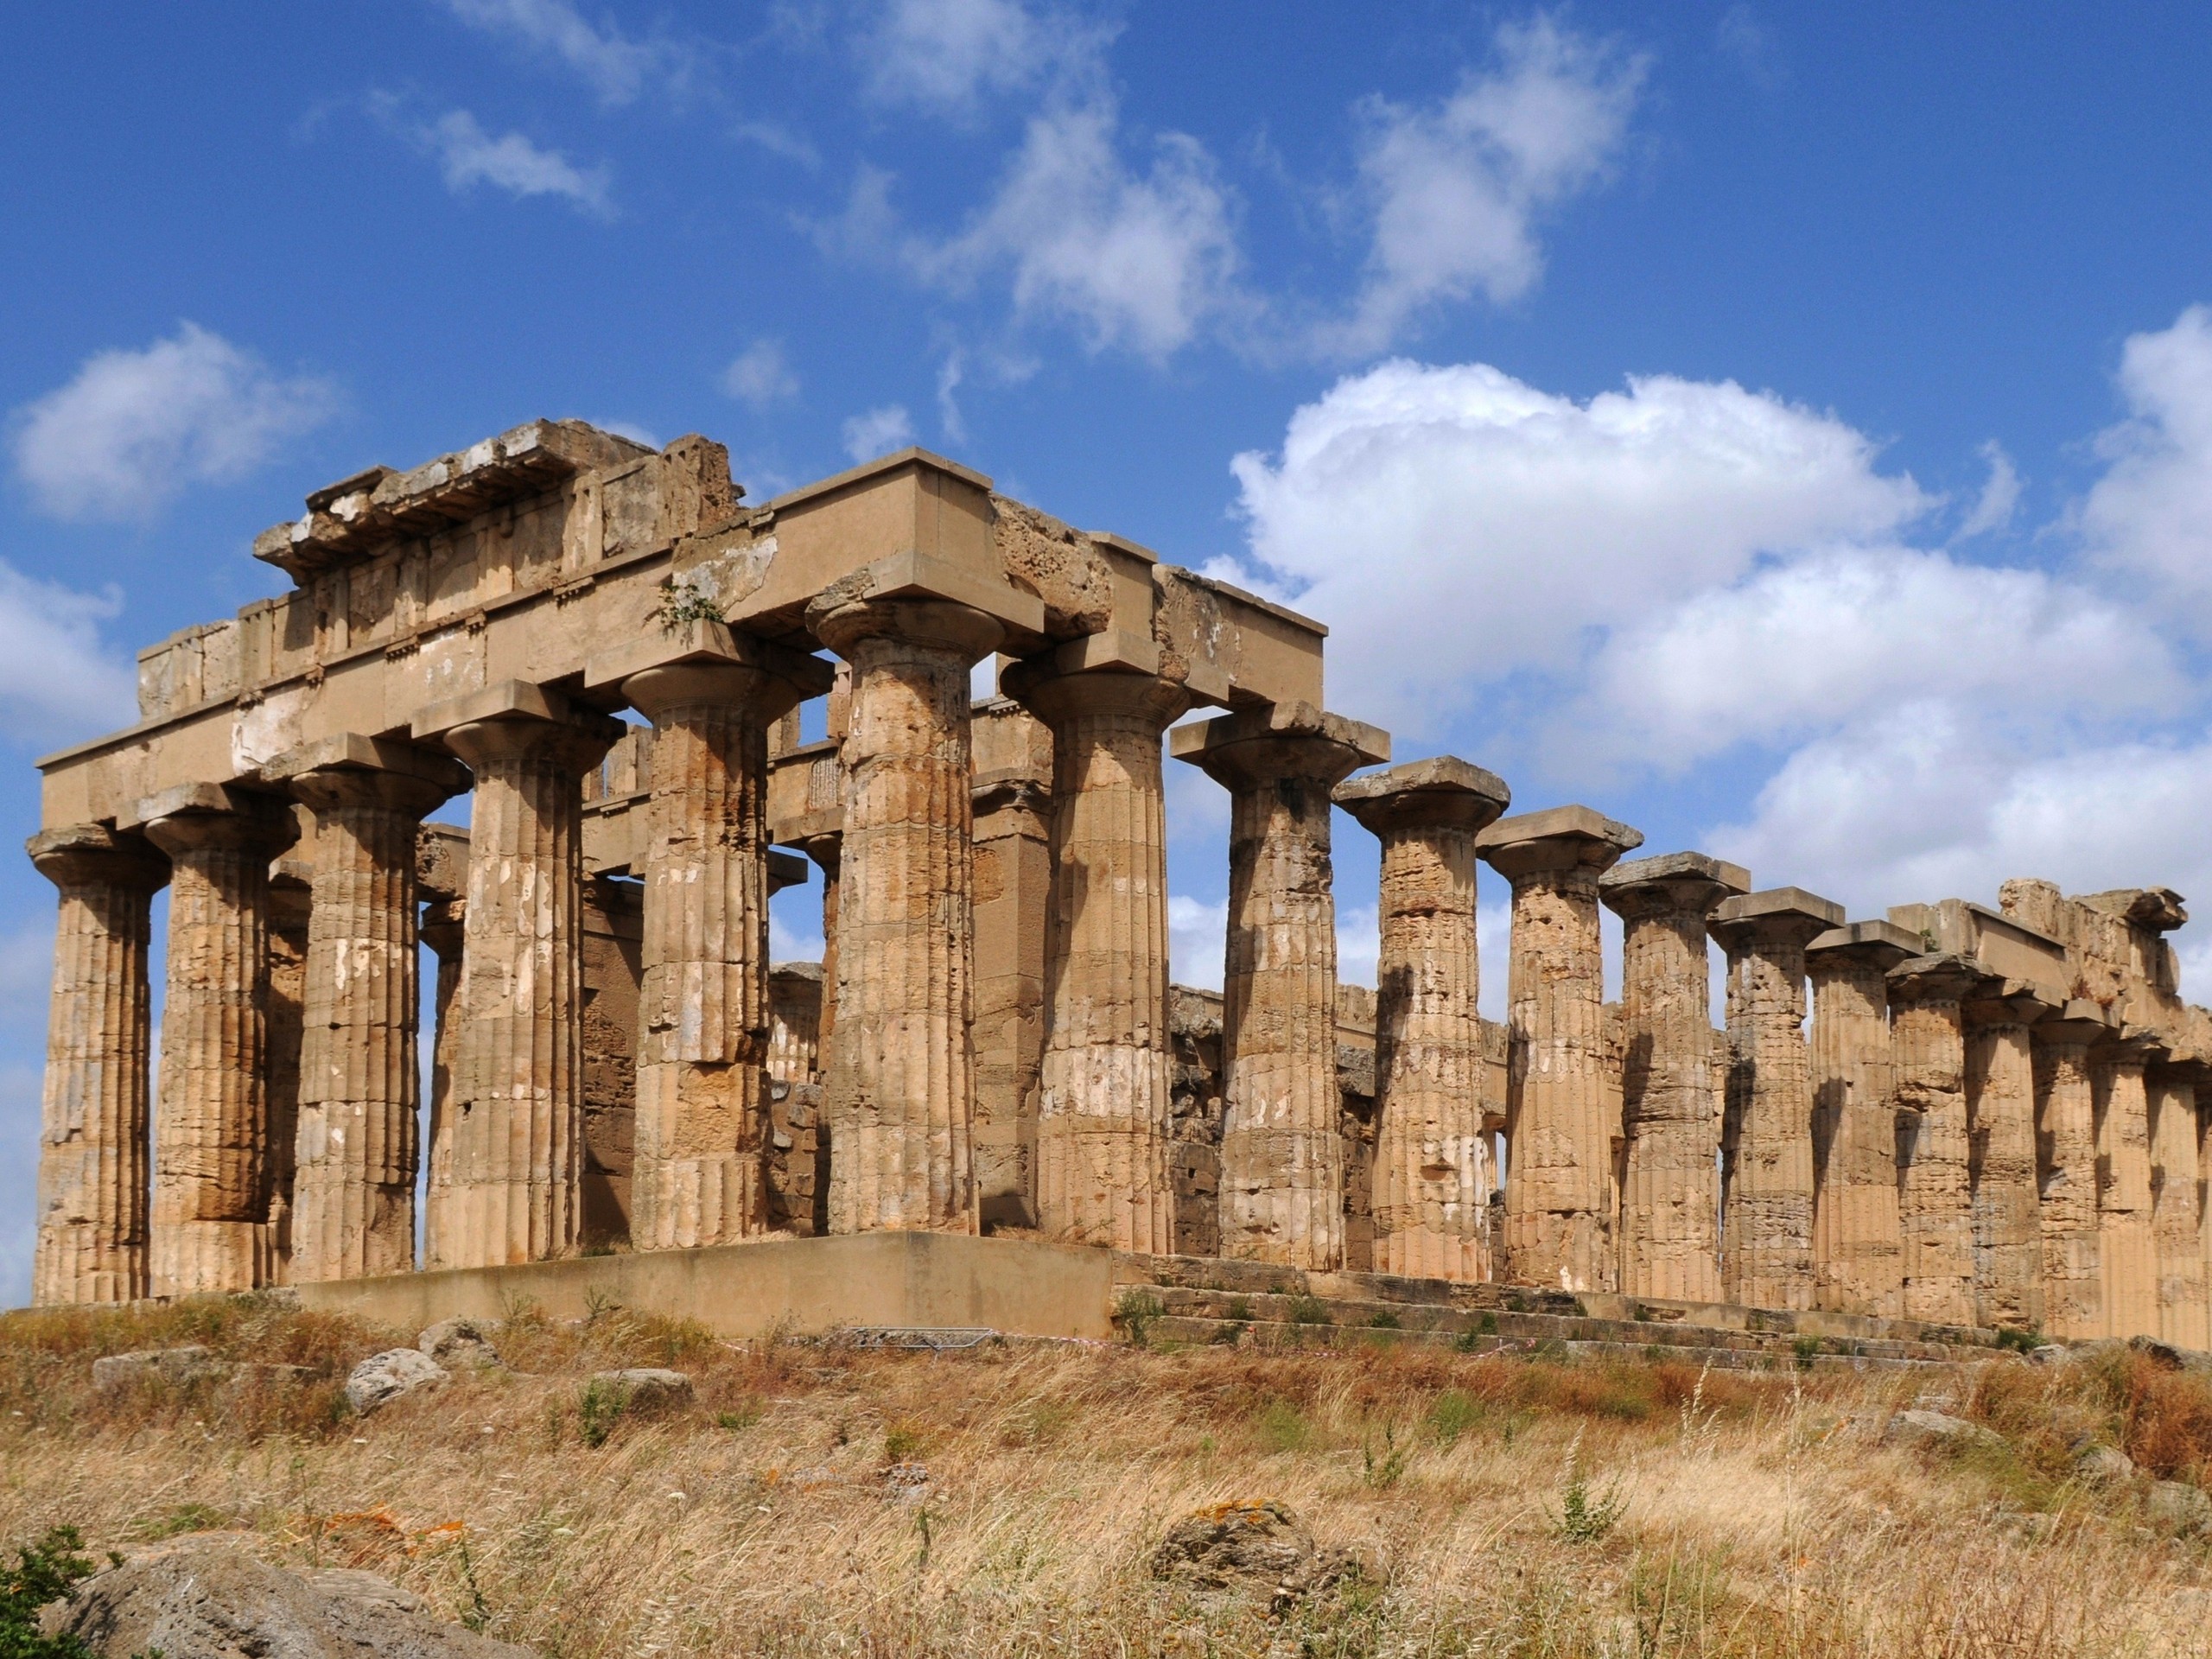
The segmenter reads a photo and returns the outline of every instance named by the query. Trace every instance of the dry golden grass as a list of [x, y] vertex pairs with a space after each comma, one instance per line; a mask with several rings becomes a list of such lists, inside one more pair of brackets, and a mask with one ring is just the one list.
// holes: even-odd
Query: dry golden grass
[[[2066, 1473], [2084, 1439], [2117, 1442], [2164, 1472], [2201, 1478], [2212, 1443], [2212, 1392], [2130, 1354], [2052, 1369], [2003, 1360], [1977, 1371], [1876, 1378], [1705, 1376], [1666, 1367], [1564, 1365], [1380, 1349], [1338, 1357], [1016, 1345], [931, 1359], [788, 1344], [742, 1352], [689, 1329], [612, 1313], [576, 1329], [522, 1319], [499, 1334], [511, 1369], [468, 1376], [362, 1421], [346, 1416], [335, 1385], [351, 1363], [399, 1338], [249, 1300], [137, 1314], [47, 1313], [0, 1319], [0, 1540], [74, 1522], [97, 1548], [222, 1526], [274, 1560], [367, 1566], [416, 1589], [443, 1611], [549, 1654], [975, 1655], [1901, 1656], [2142, 1656], [2212, 1653], [2207, 1548], [2145, 1528], [2135, 1493], [2082, 1490]], [[1174, 1517], [1205, 1503], [1258, 1497], [1289, 1503], [1325, 1544], [1357, 1550], [1369, 1580], [1284, 1615], [1152, 1581], [1147, 1558]], [[92, 1355], [198, 1340], [230, 1357], [309, 1364], [320, 1380], [92, 1389]], [[2013, 1450], [1948, 1458], [1878, 1448], [1853, 1425], [1932, 1390], [2006, 1433]], [[581, 1402], [588, 1371], [623, 1363], [677, 1364], [696, 1380], [695, 1404], [662, 1417], [619, 1416], [600, 1446], [587, 1445]], [[1573, 1542], [1559, 1525], [1571, 1468], [1580, 1467], [1592, 1505], [1613, 1495], [1621, 1519], [1604, 1538]], [[900, 1501], [883, 1473], [895, 1453], [929, 1470], [920, 1502]]]

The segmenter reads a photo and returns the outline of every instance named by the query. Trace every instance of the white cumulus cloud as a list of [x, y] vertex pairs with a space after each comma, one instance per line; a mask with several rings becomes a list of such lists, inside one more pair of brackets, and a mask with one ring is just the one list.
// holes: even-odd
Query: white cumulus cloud
[[557, 61], [588, 84], [604, 105], [613, 106], [632, 103], [650, 87], [678, 96], [686, 92], [702, 67], [696, 51], [667, 40], [633, 41], [611, 22], [594, 26], [567, 0], [446, 0], [449, 10], [462, 22], [486, 32], [504, 35], [538, 54]]
[[1168, 903], [1170, 971], [1174, 982], [1198, 988], [1218, 990], [1222, 988], [1225, 966], [1227, 908], [1226, 901], [1204, 901], [1186, 895], [1171, 894]]
[[604, 164], [580, 168], [558, 150], [541, 148], [517, 131], [493, 137], [466, 109], [448, 112], [421, 132], [422, 141], [436, 155], [446, 185], [455, 194], [465, 194], [478, 184], [488, 184], [523, 198], [545, 195], [563, 199], [592, 217], [611, 216], [611, 170]]
[[893, 404], [874, 408], [842, 423], [841, 440], [848, 455], [857, 463], [916, 443], [916, 435], [910, 415], [903, 405]]
[[2005, 529], [2011, 523], [2018, 505], [2022, 481], [2013, 463], [2003, 447], [1993, 440], [1981, 445], [1980, 452], [1989, 467], [1989, 475], [1973, 508], [1961, 522], [1953, 539], [1960, 541]]
[[757, 407], [796, 395], [799, 389], [798, 378], [789, 365], [780, 341], [766, 338], [753, 343], [730, 364], [722, 375], [722, 387], [730, 396]]
[[113, 589], [95, 595], [27, 576], [0, 561], [0, 715], [16, 741], [43, 747], [79, 739], [130, 724], [137, 717], [136, 668], [127, 655], [103, 645], [98, 624], [118, 613], [122, 599]]
[[16, 411], [10, 445], [16, 470], [44, 512], [63, 519], [145, 519], [189, 482], [230, 482], [253, 472], [284, 443], [327, 420], [337, 403], [333, 385], [323, 378], [278, 376], [258, 356], [188, 321], [174, 335], [140, 350], [111, 349], [87, 359], [70, 382]]
[[1032, 8], [1014, 0], [881, 0], [857, 42], [869, 94], [887, 104], [916, 105], [941, 114], [971, 115], [982, 94], [1014, 92], [1052, 76], [1089, 74], [1114, 31], [1063, 8]]
[[2200, 632], [2212, 629], [2212, 308], [2192, 305], [2167, 329], [2133, 335], [2125, 344], [2118, 383], [2129, 417], [2101, 435], [2098, 448], [2108, 466], [2077, 511], [2077, 526], [2092, 556], [2177, 605]]

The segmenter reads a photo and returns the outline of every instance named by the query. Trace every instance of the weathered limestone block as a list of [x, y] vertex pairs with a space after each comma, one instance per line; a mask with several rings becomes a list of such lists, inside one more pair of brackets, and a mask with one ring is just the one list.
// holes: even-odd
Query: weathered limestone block
[[[2047, 1320], [2037, 1164], [2034, 1069], [2030, 1033], [2033, 1023], [2056, 1009], [2020, 981], [2008, 979], [1986, 987], [1962, 1004], [1967, 1024], [1966, 1084], [1968, 1118], [1968, 1169], [1974, 1238], [1975, 1324], [2039, 1331]], [[2193, 1258], [2196, 1245], [2192, 1212], [2190, 1244]]]
[[1068, 674], [1009, 670], [1006, 683], [1051, 729], [1053, 760], [1049, 913], [1045, 948], [1045, 1027], [1037, 1126], [1037, 1224], [1052, 1237], [1154, 1254], [1173, 1249], [1174, 1200], [1168, 1162], [1173, 1052], [1168, 1027], [1168, 938], [1162, 734], [1191, 704], [1183, 686], [1150, 676], [1099, 670]]
[[128, 1302], [147, 1294], [149, 995], [147, 964], [152, 895], [170, 878], [168, 862], [141, 837], [92, 824], [41, 832], [26, 844], [34, 865], [60, 890], [43, 1094], [33, 1300], [35, 1305]]
[[1800, 1309], [1813, 1306], [1815, 1179], [1812, 1084], [1806, 1033], [1806, 949], [1812, 940], [1844, 922], [1842, 906], [1798, 888], [1784, 887], [1729, 898], [1716, 907], [1709, 927], [1729, 960], [1727, 1028], [1731, 1065], [1722, 1121], [1723, 1282], [1727, 1300], [1752, 1306]]
[[828, 663], [735, 632], [716, 620], [696, 620], [592, 659], [587, 685], [613, 687], [654, 722], [645, 887], [629, 1238], [637, 1250], [717, 1245], [765, 1232], [768, 1015], [767, 740], [769, 727], [806, 696], [826, 694], [832, 676]]
[[2164, 1051], [2155, 1041], [2125, 1029], [2093, 1050], [2091, 1074], [2095, 1111], [2099, 1217], [2106, 1313], [2105, 1336], [2124, 1338], [2158, 1334], [2158, 1261], [2152, 1210], [2150, 1127], [2145, 1071]]
[[267, 770], [314, 813], [311, 894], [291, 1210], [290, 1280], [308, 1282], [410, 1271], [414, 1264], [418, 1118], [416, 865], [420, 822], [428, 811], [468, 785], [465, 771], [445, 755], [352, 734], [296, 750]]
[[1376, 1140], [1372, 1186], [1373, 1269], [1389, 1274], [1468, 1281], [1491, 1278], [1487, 1215], [1495, 1175], [1482, 1109], [1483, 1051], [1478, 1003], [1476, 836], [1510, 805], [1510, 791], [1497, 775], [1452, 757], [1410, 763], [1353, 779], [1336, 788], [1335, 801], [1382, 840], [1380, 945], [1376, 1020]]
[[270, 1217], [274, 1283], [289, 1283], [300, 1087], [313, 909], [314, 814], [296, 803], [293, 812], [300, 825], [301, 840], [271, 864], [268, 902], [267, 1073]]
[[1963, 999], [1991, 980], [1980, 965], [1969, 957], [1939, 955], [1911, 957], [1889, 971], [1896, 1068], [1904, 1317], [1937, 1324], [1971, 1325], [1974, 1313], [1974, 1229], [1969, 1176]]
[[1186, 723], [1171, 734], [1172, 753], [1203, 769], [1231, 792], [1230, 897], [1224, 985], [1225, 1114], [1221, 1145], [1221, 1251], [1227, 1255], [1332, 1271], [1343, 1264], [1344, 1167], [1336, 1060], [1336, 950], [1330, 820], [1332, 788], [1360, 765], [1388, 760], [1387, 734], [1301, 703]]
[[506, 1265], [559, 1255], [575, 1249], [581, 1236], [582, 1114], [580, 1051], [582, 861], [582, 779], [620, 733], [619, 721], [570, 707], [556, 695], [518, 681], [430, 707], [414, 723], [416, 738], [440, 737], [474, 772], [462, 976], [456, 995], [461, 1027], [450, 1106], [439, 1128], [450, 1139], [448, 1181], [433, 1266]]
[[970, 1155], [975, 1095], [968, 1027], [972, 1013], [973, 943], [969, 666], [999, 644], [1004, 627], [995, 617], [950, 600], [850, 598], [833, 588], [808, 610], [812, 631], [853, 667], [849, 731], [843, 742], [846, 792], [836, 928], [836, 1004], [824, 1105], [832, 1145], [830, 1226], [836, 1233], [892, 1228], [976, 1231], [979, 1224]]
[[2037, 1107], [2037, 1161], [2046, 1332], [2055, 1338], [2078, 1340], [2101, 1337], [2106, 1329], [2094, 1091], [2088, 1052], [2111, 1033], [2107, 1016], [2094, 1002], [2076, 999], [2031, 1028]]
[[2151, 1141], [2153, 1231], [2156, 1247], [2160, 1340], [2173, 1345], [2201, 1351], [2212, 1347], [2212, 1329], [2209, 1329], [2205, 1272], [2202, 1251], [2197, 1116], [2191, 1067], [2160, 1065], [2146, 1075]]
[[1849, 923], [1815, 937], [1805, 955], [1814, 998], [1810, 1049], [1813, 1097], [1815, 1307], [1890, 1319], [1902, 1315], [1902, 1251], [1897, 1185], [1895, 1084], [1886, 976], [1889, 969], [1922, 950], [1918, 937], [1885, 920]]
[[580, 1197], [580, 1243], [588, 1250], [627, 1243], [631, 1240], [638, 1096], [637, 1061], [640, 1032], [640, 995], [645, 902], [642, 882], [595, 875], [583, 882], [581, 918], [582, 1011], [580, 1017], [582, 1154]]
[[172, 886], [150, 1240], [150, 1289], [156, 1296], [249, 1289], [270, 1282], [274, 1268], [267, 1135], [267, 922], [269, 862], [297, 833], [292, 815], [272, 800], [217, 785], [191, 784], [142, 804], [137, 814], [148, 838], [171, 857]]
[[1169, 1021], [1174, 1058], [1171, 1097], [1172, 1134], [1170, 1160], [1175, 1201], [1173, 1249], [1178, 1255], [1220, 1255], [1220, 1142], [1224, 1114], [1222, 1006], [1219, 995], [1172, 984], [1169, 995]]
[[1720, 1300], [1719, 1152], [1720, 1101], [1715, 1084], [1707, 935], [1708, 918], [1718, 903], [1750, 887], [1747, 870], [1700, 854], [1683, 852], [1618, 865], [1600, 878], [1600, 900], [1623, 918], [1623, 1171], [1618, 1231], [1622, 1293], [1698, 1301]]
[[1500, 819], [1479, 834], [1478, 853], [1513, 885], [1510, 949], [1504, 1276], [1516, 1281], [1574, 1291], [1609, 1292], [1616, 1287], [1618, 1267], [1611, 1199], [1613, 1141], [1620, 1127], [1606, 1112], [1606, 1061], [1599, 901], [1599, 880], [1623, 855], [1643, 843], [1641, 833], [1581, 806], [1566, 806]]

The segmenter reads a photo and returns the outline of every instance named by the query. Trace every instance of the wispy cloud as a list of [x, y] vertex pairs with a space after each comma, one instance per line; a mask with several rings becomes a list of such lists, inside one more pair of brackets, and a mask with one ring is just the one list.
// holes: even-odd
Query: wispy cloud
[[[0, 721], [14, 742], [37, 747], [65, 742], [128, 725], [137, 718], [137, 671], [127, 653], [111, 648], [99, 638], [99, 625], [120, 612], [122, 594], [112, 588], [94, 594], [28, 577], [0, 561]], [[15, 988], [11, 975], [23, 950], [19, 938], [0, 950], [0, 995]]]
[[891, 404], [873, 409], [843, 421], [841, 430], [842, 442], [849, 456], [857, 463], [916, 443], [916, 435], [910, 415], [903, 405]]
[[269, 461], [283, 444], [327, 420], [337, 404], [334, 387], [322, 378], [278, 376], [258, 356], [188, 321], [172, 336], [139, 350], [106, 350], [86, 359], [69, 382], [15, 412], [10, 447], [16, 473], [45, 512], [64, 519], [144, 520], [190, 482], [232, 482]]
[[1989, 474], [1975, 503], [1955, 534], [1954, 540], [1960, 541], [2005, 529], [2012, 519], [2020, 495], [2022, 481], [2012, 460], [2001, 445], [1992, 440], [1982, 444], [1980, 452], [1988, 465]]
[[1117, 28], [1060, 6], [1030, 7], [1016, 0], [882, 0], [870, 8], [856, 43], [869, 95], [886, 104], [912, 105], [958, 118], [975, 116], [984, 94], [1013, 92], [1049, 82], [1092, 78]]
[[763, 338], [749, 345], [725, 370], [721, 378], [722, 389], [730, 396], [756, 407], [795, 396], [799, 389], [799, 379], [789, 365], [780, 340]]
[[471, 112], [461, 109], [447, 114], [420, 132], [421, 140], [436, 155], [446, 185], [455, 194], [463, 194], [479, 184], [488, 184], [518, 197], [551, 196], [562, 199], [591, 217], [612, 218], [611, 169], [604, 163], [587, 168], [575, 165], [560, 151], [539, 147], [520, 133], [512, 132], [496, 137], [486, 132]]
[[662, 37], [633, 41], [611, 22], [594, 27], [567, 0], [445, 0], [449, 10], [464, 23], [515, 41], [533, 54], [560, 64], [591, 87], [603, 105], [616, 106], [632, 103], [649, 88], [679, 96], [690, 91], [704, 70], [697, 49]]

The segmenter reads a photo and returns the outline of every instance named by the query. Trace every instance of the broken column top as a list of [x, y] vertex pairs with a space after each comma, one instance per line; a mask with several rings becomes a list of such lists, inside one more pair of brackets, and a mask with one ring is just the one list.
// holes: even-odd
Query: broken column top
[[1721, 902], [1712, 919], [1714, 925], [1789, 919], [1818, 923], [1827, 929], [1839, 928], [1844, 922], [1846, 914], [1843, 906], [1796, 887], [1785, 887], [1736, 895]]
[[1377, 727], [1322, 710], [1311, 703], [1292, 701], [1245, 709], [1172, 728], [1168, 733], [1170, 755], [1201, 766], [1215, 753], [1235, 744], [1262, 740], [1307, 737], [1341, 744], [1358, 755], [1362, 765], [1388, 762], [1390, 753], [1390, 734]]
[[1680, 852], [1651, 856], [1618, 864], [1600, 877], [1601, 890], [1611, 893], [1641, 886], [1681, 880], [1700, 880], [1719, 886], [1732, 894], [1744, 893], [1750, 888], [1751, 873], [1743, 867], [1697, 852]]
[[2189, 920], [2183, 895], [2168, 887], [2118, 889], [2077, 896], [2077, 901], [2090, 907], [2119, 917], [2132, 924], [2162, 933], [2183, 926]]
[[2056, 1013], [2038, 1021], [2034, 1028], [2037, 1038], [2050, 1042], [2075, 1042], [2087, 1044], [2100, 1040], [2117, 1030], [2117, 1019], [2101, 1005], [2085, 998], [2076, 998], [2067, 1001]]
[[1563, 870], [1580, 867], [1605, 869], [1643, 842], [1642, 832], [1577, 804], [1500, 818], [1480, 833], [1476, 844], [1479, 855], [1508, 877], [1547, 870]]
[[1993, 985], [1999, 979], [1975, 957], [1955, 953], [1937, 953], [1915, 956], [1890, 968], [1887, 976], [1893, 997], [1908, 1001], [1957, 1000], [1986, 984]]
[[1335, 787], [1332, 800], [1375, 833], [1407, 823], [1446, 823], [1478, 830], [1493, 822], [1510, 803], [1510, 790], [1496, 774], [1454, 757], [1446, 756], [1413, 761], [1351, 779]]
[[1815, 953], [1855, 951], [1868, 956], [1890, 957], [1885, 967], [1923, 953], [1925, 944], [1920, 934], [1891, 921], [1876, 919], [1844, 923], [1815, 937], [1807, 946], [1808, 957]]

